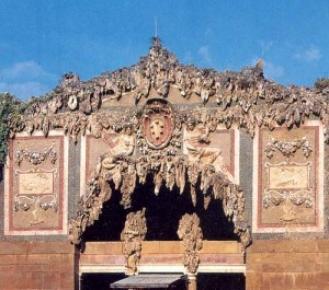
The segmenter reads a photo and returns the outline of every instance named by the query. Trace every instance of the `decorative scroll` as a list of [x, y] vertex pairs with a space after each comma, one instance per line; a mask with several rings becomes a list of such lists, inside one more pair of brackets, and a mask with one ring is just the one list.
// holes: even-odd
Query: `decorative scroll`
[[19, 171], [14, 172], [18, 175], [18, 190], [19, 194], [31, 195], [40, 194], [50, 194], [53, 192], [54, 182], [57, 177], [56, 169], [54, 172], [38, 172], [38, 170], [33, 170], [25, 172]]
[[200, 261], [200, 257], [199, 259], [198, 253], [202, 248], [202, 244], [203, 236], [202, 231], [200, 225], [200, 220], [198, 216], [194, 213], [192, 214], [185, 214], [181, 219], [179, 223], [179, 227], [177, 233], [179, 238], [183, 241], [185, 249], [184, 256], [184, 265], [187, 269], [190, 274], [196, 274]]
[[142, 242], [145, 238], [147, 231], [146, 221], [145, 214], [145, 207], [144, 209], [136, 212], [132, 212], [128, 214], [126, 220], [124, 228], [121, 234], [121, 239], [123, 242], [123, 253], [126, 259], [126, 275], [134, 275], [138, 273], [137, 267], [141, 256], [142, 246]]

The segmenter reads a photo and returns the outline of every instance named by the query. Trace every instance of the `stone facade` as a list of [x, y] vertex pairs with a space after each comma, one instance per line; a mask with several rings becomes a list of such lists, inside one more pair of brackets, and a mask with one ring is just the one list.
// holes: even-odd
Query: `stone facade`
[[76, 261], [77, 259], [75, 248], [67, 242], [52, 242], [22, 241], [10, 242], [0, 242], [0, 289], [63, 289], [61, 290], [75, 289], [77, 277]]
[[[196, 289], [195, 277], [199, 272], [238, 271], [246, 273], [247, 290], [274, 289], [329, 289], [327, 281], [328, 216], [327, 171], [329, 109], [327, 89], [308, 89], [296, 87], [284, 87], [263, 78], [261, 62], [240, 72], [220, 72], [181, 65], [172, 54], [162, 47], [158, 39], [154, 39], [150, 52], [137, 65], [100, 76], [90, 81], [81, 82], [77, 76], [68, 74], [49, 96], [31, 103], [21, 116], [14, 116], [9, 120], [10, 128], [9, 152], [0, 189], [0, 289], [73, 289], [79, 286], [77, 275], [87, 269], [102, 269], [106, 266], [135, 275], [143, 268], [160, 265], [162, 270], [179, 269], [190, 277], [189, 289]], [[180, 244], [153, 244], [146, 241], [147, 227], [145, 209], [130, 213], [138, 185], [147, 183], [149, 177], [152, 181], [155, 195], [159, 195], [162, 189], [178, 190], [180, 195], [187, 196], [194, 207], [201, 203], [206, 210], [211, 203], [221, 202], [225, 218], [231, 221], [238, 240], [238, 246], [231, 244], [229, 252], [222, 253], [215, 247], [226, 246], [205, 241], [199, 218], [195, 212], [183, 215], [177, 228]], [[95, 224], [101, 215], [105, 204], [113, 198], [114, 191], [119, 191], [122, 197], [117, 206], [121, 206], [128, 212], [119, 242], [102, 246], [84, 242], [84, 233]]]
[[255, 241], [248, 251], [247, 258], [247, 289], [257, 290], [264, 289], [269, 289], [273, 290], [282, 289], [295, 289], [302, 290], [307, 289], [312, 290], [329, 289], [328, 270], [328, 240], [318, 239], [320, 240], [259, 240]]

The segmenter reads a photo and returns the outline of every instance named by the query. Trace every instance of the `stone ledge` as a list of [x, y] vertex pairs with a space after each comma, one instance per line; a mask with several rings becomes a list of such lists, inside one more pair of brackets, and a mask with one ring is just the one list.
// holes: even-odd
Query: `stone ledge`
[[260, 253], [319, 253], [317, 252], [324, 253], [329, 253], [329, 240], [317, 240], [257, 240], [253, 241], [252, 245], [247, 249], [247, 254]]
[[75, 247], [67, 241], [61, 242], [52, 242], [32, 241], [34, 242], [28, 241], [0, 241], [0, 255], [4, 255], [13, 254], [15, 255], [24, 254], [74, 254], [76, 251]]

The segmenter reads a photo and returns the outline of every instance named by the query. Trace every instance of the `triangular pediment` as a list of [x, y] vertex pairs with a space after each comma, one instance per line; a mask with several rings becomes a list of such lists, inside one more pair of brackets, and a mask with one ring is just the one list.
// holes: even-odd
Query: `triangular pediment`
[[177, 60], [176, 56], [163, 47], [158, 38], [153, 38], [151, 47], [147, 55], [141, 58], [137, 64], [127, 68], [122, 68], [109, 73], [105, 73], [88, 81], [81, 81], [77, 75], [70, 73], [64, 75], [62, 80], [58, 86], [44, 98], [53, 100], [49, 105], [50, 112], [54, 112], [63, 107], [71, 111], [78, 110], [87, 114], [99, 108], [102, 102], [102, 107], [123, 106], [135, 106], [152, 97], [159, 97], [166, 98], [171, 102], [175, 104], [200, 103], [205, 104], [207, 101], [221, 103], [223, 96], [227, 93], [231, 93], [237, 90], [248, 90], [256, 86], [264, 81], [262, 67], [260, 63], [253, 67], [246, 68], [240, 72], [218, 72], [212, 69], [203, 69], [190, 65], [183, 65]]
[[[195, 109], [207, 107], [211, 110], [210, 114], [229, 127], [233, 124], [244, 127], [253, 132], [255, 127], [264, 125], [271, 128], [277, 125], [290, 127], [298, 126], [312, 114], [319, 117], [326, 113], [323, 109], [327, 107], [328, 86], [317, 86], [309, 88], [294, 86], [286, 87], [266, 79], [263, 73], [263, 62], [259, 61], [255, 66], [245, 68], [238, 72], [227, 71], [221, 72], [211, 69], [198, 68], [194, 66], [181, 64], [174, 55], [164, 48], [158, 38], [153, 38], [149, 53], [135, 65], [103, 74], [88, 81], [81, 81], [78, 76], [71, 73], [65, 75], [59, 85], [47, 95], [31, 102], [25, 111], [26, 116], [54, 116], [64, 113], [69, 113], [80, 120], [89, 119], [92, 112], [99, 112], [112, 111], [111, 118], [115, 116], [116, 108], [124, 107], [131, 111], [143, 107], [149, 99], [157, 98], [164, 99], [174, 105], [193, 105]], [[122, 123], [123, 113], [119, 113], [119, 123]], [[34, 127], [45, 127], [42, 125], [34, 125]]]

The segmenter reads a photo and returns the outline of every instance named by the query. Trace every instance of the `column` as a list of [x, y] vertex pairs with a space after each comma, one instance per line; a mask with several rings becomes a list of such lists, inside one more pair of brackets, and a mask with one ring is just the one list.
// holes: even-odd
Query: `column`
[[189, 290], [197, 290], [197, 282], [196, 275], [190, 274], [188, 274], [186, 282], [186, 289]]

